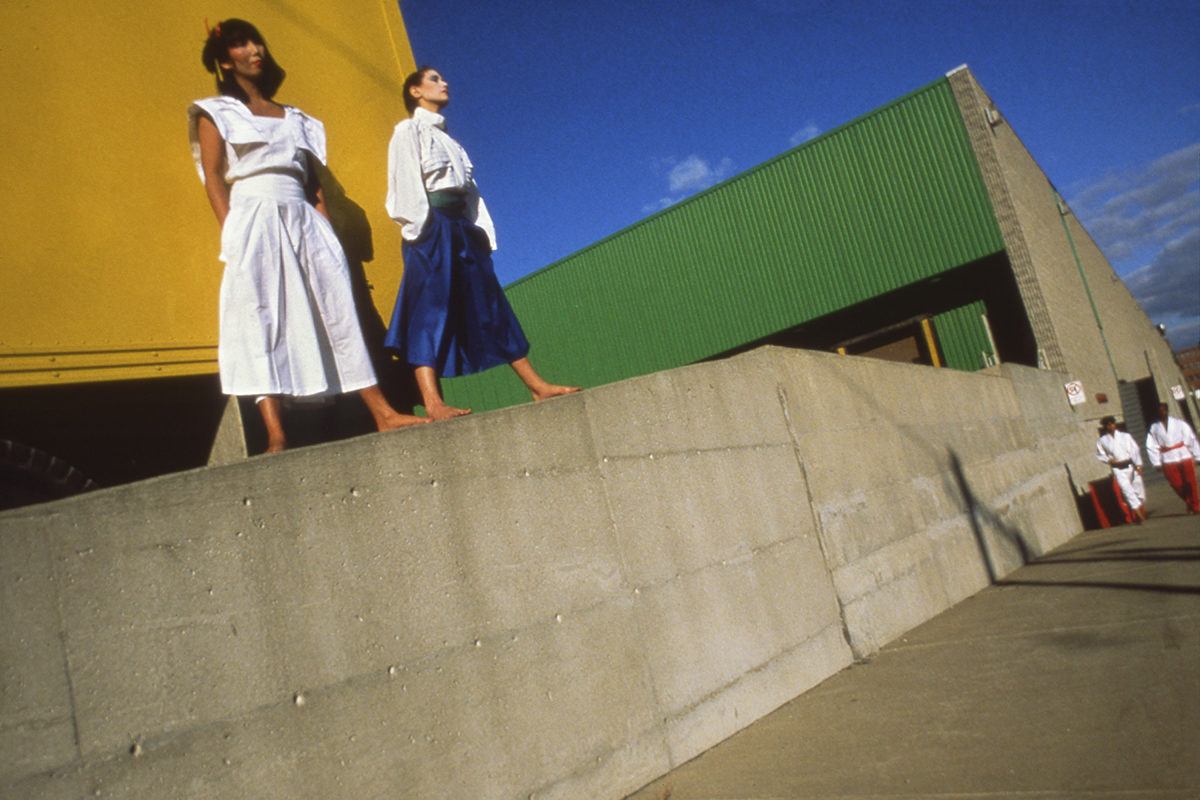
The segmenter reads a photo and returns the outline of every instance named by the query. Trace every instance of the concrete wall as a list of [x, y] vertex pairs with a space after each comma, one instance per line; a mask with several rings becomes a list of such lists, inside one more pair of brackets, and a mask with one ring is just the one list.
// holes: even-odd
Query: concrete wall
[[998, 575], [1080, 530], [1066, 464], [1081, 482], [1098, 474], [1090, 433], [1064, 401], [1061, 375], [1008, 365], [978, 374], [767, 347], [736, 358], [642, 377], [553, 401], [156, 479], [0, 516], [0, 798], [120, 797], [473, 798], [617, 798], [696, 754], [988, 583], [988, 563]]

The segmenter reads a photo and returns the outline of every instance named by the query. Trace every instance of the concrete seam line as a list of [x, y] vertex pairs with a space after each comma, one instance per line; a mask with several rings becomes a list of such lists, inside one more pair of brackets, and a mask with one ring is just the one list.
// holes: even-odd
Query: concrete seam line
[[[777, 380], [776, 385], [777, 396], [784, 418], [789, 437], [792, 441], [792, 450], [804, 485], [807, 506], [825, 567], [826, 574], [832, 576], [832, 569], [824, 530], [816, 510], [813, 496], [804, 461], [792, 422], [786, 389]], [[843, 602], [830, 577], [830, 587], [837, 605], [843, 638], [847, 646], [856, 659], [862, 657], [855, 650]]]

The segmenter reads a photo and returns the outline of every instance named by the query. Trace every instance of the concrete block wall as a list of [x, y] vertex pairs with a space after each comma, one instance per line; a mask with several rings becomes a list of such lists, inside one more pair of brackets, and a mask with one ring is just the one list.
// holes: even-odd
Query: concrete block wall
[[[1002, 150], [1002, 145], [1011, 141], [999, 137], [996, 131], [1002, 118], [967, 67], [963, 65], [950, 72], [947, 76], [979, 165], [1004, 242], [1006, 253], [1038, 348], [1048, 368], [1068, 372], [1068, 364], [1050, 309], [1051, 297], [1045, 292], [1034, 264], [1035, 243], [1030, 243], [1030, 233], [1024, 226], [1030, 209], [1020, 207], [1009, 182], [1012, 171], [1004, 156], [1011, 155], [1012, 149]], [[1046, 219], [1035, 214], [1032, 218], [1039, 222], [1044, 233]]]
[[1019, 539], [1032, 554], [1062, 542], [1080, 529], [1065, 463], [1093, 443], [1061, 394], [1062, 375], [1009, 366], [978, 374], [767, 347], [735, 358], [633, 379], [552, 401], [157, 479], [0, 515], [0, 797], [617, 798], [695, 755], [979, 588], [1020, 563]]
[[[1118, 278], [1102, 252], [1072, 211], [1065, 217], [1101, 321], [1105, 338], [1109, 341], [1113, 360], [1121, 380], [1135, 380], [1152, 373], [1164, 391], [1173, 383], [1179, 380], [1172, 375], [1179, 371], [1169, 343], [1158, 331], [1132, 295], [1124, 281]], [[1154, 361], [1165, 358], [1164, 368]]]
[[[1066, 205], [1057, 205], [1054, 186], [969, 70], [961, 67], [948, 75], [996, 212], [1011, 264], [1039, 347], [1045, 352], [1049, 366], [1082, 382], [1089, 401], [1080, 411], [1093, 421], [1109, 414], [1123, 416], [1117, 381], [1135, 381], [1153, 374], [1162, 397], [1183, 380], [1170, 349], [1082, 225]], [[985, 115], [990, 108], [993, 122]]]

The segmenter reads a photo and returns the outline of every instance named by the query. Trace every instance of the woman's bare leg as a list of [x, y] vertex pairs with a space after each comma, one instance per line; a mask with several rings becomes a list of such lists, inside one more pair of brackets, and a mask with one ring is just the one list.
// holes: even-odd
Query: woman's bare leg
[[258, 399], [256, 403], [266, 428], [268, 441], [265, 453], [274, 453], [284, 451], [288, 446], [282, 425], [281, 412], [281, 403], [278, 396], [265, 396]]
[[378, 385], [378, 383], [358, 391], [371, 414], [379, 431], [390, 430], [410, 425], [426, 423], [428, 419], [398, 412], [388, 403]]
[[549, 383], [540, 377], [527, 358], [523, 357], [510, 365], [530, 391], [535, 401], [540, 401], [552, 397], [564, 395], [579, 391], [581, 387], [563, 386]]
[[471, 409], [461, 409], [449, 406], [445, 403], [438, 386], [438, 378], [433, 368], [428, 366], [416, 366], [415, 371], [416, 379], [428, 417], [434, 420], [442, 420], [464, 415], [471, 413]]

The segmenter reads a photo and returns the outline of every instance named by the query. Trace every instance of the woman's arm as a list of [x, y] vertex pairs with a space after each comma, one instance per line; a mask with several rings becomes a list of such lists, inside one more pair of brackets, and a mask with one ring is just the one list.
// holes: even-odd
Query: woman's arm
[[201, 157], [201, 166], [204, 177], [206, 193], [213, 211], [222, 227], [229, 212], [229, 189], [225, 181], [226, 163], [224, 141], [211, 119], [205, 114], [201, 114], [197, 120], [197, 137], [200, 145]]
[[388, 189], [385, 203], [388, 213], [402, 228], [402, 236], [407, 241], [414, 241], [419, 237], [429, 214], [429, 209], [420, 160], [420, 152], [417, 129], [411, 121], [406, 120], [397, 125], [389, 145], [388, 172]]

